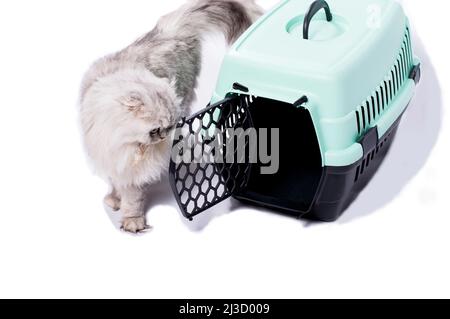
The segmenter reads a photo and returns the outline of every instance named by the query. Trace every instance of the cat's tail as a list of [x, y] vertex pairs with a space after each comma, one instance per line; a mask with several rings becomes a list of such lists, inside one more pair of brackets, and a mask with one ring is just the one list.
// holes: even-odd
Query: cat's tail
[[189, 0], [182, 10], [170, 14], [162, 19], [159, 24], [164, 29], [171, 29], [179, 36], [186, 36], [198, 34], [200, 30], [206, 32], [211, 31], [218, 31], [223, 32], [228, 42], [231, 44], [239, 38], [264, 12], [262, 8], [255, 3], [255, 0]]

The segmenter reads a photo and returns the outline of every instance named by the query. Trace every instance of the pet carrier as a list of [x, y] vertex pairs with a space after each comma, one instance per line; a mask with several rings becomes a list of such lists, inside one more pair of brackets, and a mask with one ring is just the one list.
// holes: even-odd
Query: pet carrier
[[[420, 77], [420, 63], [413, 55], [409, 23], [400, 5], [392, 0], [332, 0], [326, 1], [288, 0], [282, 2], [251, 27], [234, 45], [224, 61], [219, 81], [210, 106], [203, 111], [179, 123], [170, 168], [171, 186], [184, 216], [190, 219], [229, 197], [234, 197], [245, 202], [278, 210], [300, 217], [323, 221], [334, 221], [340, 216], [372, 178], [385, 157], [395, 136], [400, 120], [411, 100]], [[249, 160], [251, 152], [263, 147], [262, 139], [268, 141], [266, 153], [277, 153], [279, 160], [276, 171], [269, 174], [261, 173], [268, 163], [260, 158], [256, 161]], [[236, 140], [241, 140], [241, 151], [230, 148]], [[251, 138], [250, 129], [259, 133], [256, 144]], [[231, 136], [230, 129], [241, 133]], [[233, 161], [219, 159], [226, 156]]]

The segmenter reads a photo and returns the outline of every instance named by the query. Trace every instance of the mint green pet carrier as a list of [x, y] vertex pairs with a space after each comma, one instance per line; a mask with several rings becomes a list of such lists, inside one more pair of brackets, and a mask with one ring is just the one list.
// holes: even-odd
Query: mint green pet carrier
[[[173, 151], [179, 156], [191, 155], [191, 161], [175, 160], [173, 155], [170, 167], [170, 182], [183, 215], [190, 219], [229, 197], [234, 197], [245, 202], [282, 211], [295, 216], [324, 221], [334, 221], [341, 215], [373, 177], [386, 155], [395, 136], [401, 118], [413, 97], [416, 85], [420, 79], [420, 65], [412, 50], [410, 26], [401, 6], [393, 0], [319, 0], [311, 4], [310, 0], [287, 0], [282, 2], [253, 25], [234, 45], [224, 61], [219, 81], [210, 106], [203, 111], [179, 123]], [[201, 154], [218, 155], [211, 145], [229, 145], [228, 129], [243, 129], [278, 128], [278, 144], [271, 150], [278, 149], [279, 167], [275, 174], [261, 174], [266, 162], [249, 160], [219, 161], [192, 160]], [[187, 139], [191, 141], [191, 149], [180, 148], [180, 142]], [[248, 152], [252, 147], [250, 140], [246, 139], [245, 148]], [[221, 134], [211, 134], [212, 129]]]

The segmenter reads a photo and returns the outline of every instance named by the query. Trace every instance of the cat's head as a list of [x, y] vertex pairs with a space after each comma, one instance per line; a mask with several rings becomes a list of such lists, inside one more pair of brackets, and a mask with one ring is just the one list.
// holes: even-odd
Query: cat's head
[[110, 139], [107, 143], [113, 144], [117, 147], [129, 145], [142, 145], [146, 146], [160, 143], [164, 141], [181, 117], [181, 101], [176, 97], [174, 87], [167, 79], [159, 78], [146, 70], [129, 69], [118, 72], [108, 76], [97, 79], [85, 93], [81, 102], [81, 110], [83, 126], [85, 134], [89, 134], [92, 139], [97, 135], [101, 135], [103, 140]]

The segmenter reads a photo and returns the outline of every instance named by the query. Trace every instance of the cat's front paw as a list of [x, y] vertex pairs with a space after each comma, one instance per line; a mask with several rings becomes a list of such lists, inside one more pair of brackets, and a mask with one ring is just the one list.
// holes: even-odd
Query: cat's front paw
[[135, 234], [143, 232], [151, 228], [147, 225], [145, 217], [134, 217], [132, 218], [124, 218], [121, 229], [127, 232], [133, 233]]

